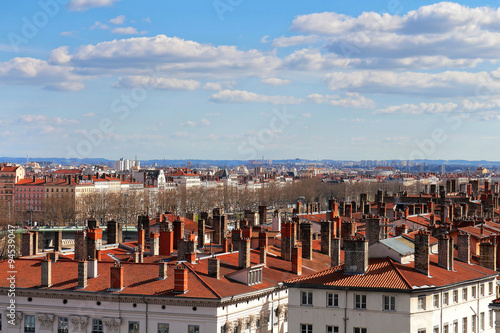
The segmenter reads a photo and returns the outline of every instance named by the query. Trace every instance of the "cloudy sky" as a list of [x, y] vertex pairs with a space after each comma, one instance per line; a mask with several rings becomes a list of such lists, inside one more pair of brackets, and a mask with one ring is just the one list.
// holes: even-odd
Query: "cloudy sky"
[[470, 1], [448, 2], [395, 0], [377, 1], [307, 1], [215, 0], [205, 1], [149, 0], [41, 0], [25, 2], [8, 1], [2, 5], [0, 33], [0, 156], [71, 157], [137, 158], [258, 159], [304, 158], [317, 159], [477, 159], [500, 160], [499, 138], [500, 114], [500, 10], [494, 1]]

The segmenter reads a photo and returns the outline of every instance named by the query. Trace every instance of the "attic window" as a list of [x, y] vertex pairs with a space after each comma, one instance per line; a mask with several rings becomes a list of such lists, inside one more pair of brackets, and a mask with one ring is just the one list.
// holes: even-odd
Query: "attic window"
[[248, 272], [248, 284], [249, 286], [258, 284], [262, 283], [262, 267], [257, 267], [254, 269], [249, 269]]

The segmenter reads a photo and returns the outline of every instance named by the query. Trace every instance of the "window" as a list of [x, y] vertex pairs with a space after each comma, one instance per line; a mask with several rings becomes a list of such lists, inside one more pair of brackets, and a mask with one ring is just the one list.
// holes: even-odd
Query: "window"
[[384, 310], [389, 311], [395, 311], [395, 297], [393, 296], [383, 296], [384, 306]]
[[433, 333], [439, 333], [439, 326], [434, 326], [433, 329]]
[[200, 333], [200, 329], [198, 325], [188, 325], [188, 333]]
[[129, 321], [128, 326], [129, 327], [128, 332], [131, 333], [139, 333], [139, 322], [137, 321]]
[[489, 310], [489, 326], [492, 327], [493, 327], [493, 310]]
[[423, 310], [425, 310], [426, 306], [426, 296], [419, 296], [418, 299], [418, 309]]
[[103, 328], [103, 324], [101, 319], [93, 319], [92, 322], [92, 333], [104, 333]]
[[310, 333], [314, 332], [312, 330], [312, 324], [301, 324], [301, 333]]
[[443, 293], [443, 305], [448, 305], [449, 301], [449, 297], [448, 292], [444, 292], [446, 293]]
[[169, 333], [169, 324], [165, 323], [158, 323], [158, 333]]
[[327, 307], [338, 307], [339, 305], [339, 299], [338, 294], [328, 293], [327, 294]]
[[471, 330], [472, 332], [476, 332], [476, 317], [477, 316], [473, 315], [471, 317]]
[[459, 333], [458, 330], [458, 321], [455, 320], [453, 323], [453, 333]]
[[449, 333], [449, 325], [447, 324], [446, 323], [443, 327], [443, 333]]
[[485, 294], [485, 284], [481, 284], [480, 287], [480, 296], [484, 296]]
[[467, 288], [463, 288], [462, 291], [462, 300], [466, 301], [467, 299]]
[[337, 326], [326, 326], [326, 333], [339, 333], [339, 327]]
[[362, 295], [356, 294], [355, 297], [355, 308], [358, 309], [366, 309], [366, 295]]
[[472, 289], [472, 298], [476, 298], [476, 286], [473, 286]]
[[489, 288], [488, 287], [489, 291], [489, 295], [493, 294], [493, 282], [489, 282], [488, 284]]
[[354, 333], [367, 333], [367, 329], [366, 328], [362, 328], [356, 327], [354, 329]]
[[313, 296], [312, 292], [308, 292], [302, 291], [301, 294], [301, 305], [312, 305], [313, 303]]
[[433, 294], [433, 306], [436, 308], [440, 307], [439, 306], [439, 294], [435, 294], [434, 296]]
[[467, 329], [467, 317], [463, 317], [465, 318], [462, 318], [462, 333], [466, 333], [468, 332]]
[[68, 317], [58, 317], [58, 333], [69, 333], [68, 326]]
[[24, 322], [24, 332], [35, 332], [35, 316], [33, 315], [25, 315]]
[[453, 301], [454, 303], [458, 303], [458, 290], [453, 290]]
[[485, 329], [485, 321], [484, 323], [485, 318], [485, 314], [486, 313], [482, 312], [480, 314], [479, 326], [480, 324], [480, 329], [483, 330]]

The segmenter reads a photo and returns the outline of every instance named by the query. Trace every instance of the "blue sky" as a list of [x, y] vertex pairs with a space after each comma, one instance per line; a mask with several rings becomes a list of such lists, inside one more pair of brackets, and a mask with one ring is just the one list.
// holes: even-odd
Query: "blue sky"
[[0, 13], [0, 114], [0, 156], [133, 158], [137, 154], [138, 158], [261, 159], [301, 158], [318, 159], [475, 159], [500, 160], [498, 128], [500, 124], [500, 11], [493, 1], [436, 2], [430, 1], [280, 1], [216, 0], [212, 1], [41, 0], [26, 2], [5, 2]]

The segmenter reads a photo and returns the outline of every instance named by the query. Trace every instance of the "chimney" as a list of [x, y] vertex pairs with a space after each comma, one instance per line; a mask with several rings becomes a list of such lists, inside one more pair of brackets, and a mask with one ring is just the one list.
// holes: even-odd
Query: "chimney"
[[90, 219], [87, 221], [87, 225], [88, 229], [94, 229], [99, 228], [99, 222], [95, 219]]
[[267, 216], [267, 206], [263, 205], [259, 206], [259, 225], [261, 225], [266, 224]]
[[340, 251], [341, 247], [340, 246], [340, 238], [334, 237], [336, 238], [331, 238], [331, 267], [334, 267], [340, 265]]
[[260, 264], [264, 264], [264, 266], [267, 266], [267, 254], [268, 250], [266, 246], [265, 247], [261, 247], [259, 248], [260, 252]]
[[124, 288], [123, 279], [123, 270], [124, 272], [123, 266], [120, 265], [115, 262], [114, 266], [110, 268], [110, 290], [113, 291], [120, 291]]
[[190, 262], [191, 264], [195, 264], [196, 262], [196, 252], [188, 252], [186, 255], [186, 261]]
[[332, 225], [333, 221], [328, 220], [320, 222], [321, 228], [321, 253], [325, 254], [329, 256], [331, 255], [331, 245], [332, 229]]
[[97, 259], [93, 260], [92, 259], [88, 261], [87, 262], [87, 277], [90, 278], [96, 278], [98, 275], [98, 261]]
[[119, 223], [113, 220], [107, 222], [107, 243], [110, 244], [114, 244], [121, 243], [122, 241], [122, 224]]
[[251, 266], [250, 255], [250, 239], [248, 238], [244, 238], [240, 241], [239, 256], [239, 268], [248, 268]]
[[438, 243], [438, 265], [448, 270], [453, 270], [453, 253], [454, 249], [453, 244], [453, 240], [450, 236], [445, 234], [445, 235], [441, 236]]
[[292, 223], [288, 222], [283, 222], [281, 226], [281, 257], [283, 260], [290, 261], [291, 259], [291, 251], [292, 245], [294, 246], [295, 244], [292, 244], [292, 234], [293, 230], [292, 227]]
[[52, 285], [51, 276], [52, 275], [51, 270], [51, 261], [47, 259], [45, 259], [41, 261], [41, 287], [43, 288], [47, 288], [51, 286]]
[[220, 279], [220, 259], [219, 259], [214, 256], [208, 259], [208, 275], [211, 277], [218, 279]]
[[101, 248], [102, 244], [102, 229], [98, 228], [94, 228], [96, 229], [89, 229], [87, 233], [87, 257], [92, 258], [90, 259], [95, 259], [97, 255], [96, 251]]
[[305, 259], [312, 260], [312, 252], [313, 254], [312, 247], [312, 223], [307, 223], [307, 222], [301, 224], [302, 247], [302, 257]]
[[399, 236], [403, 234], [407, 234], [408, 230], [406, 224], [402, 224], [402, 225], [396, 227], [395, 234], [397, 236]]
[[177, 261], [182, 261], [186, 260], [186, 255], [188, 251], [188, 241], [184, 239], [180, 239], [177, 245]]
[[54, 233], [54, 252], [61, 252], [62, 250], [62, 230], [59, 230]]
[[419, 230], [415, 236], [414, 255], [415, 259], [414, 260], [414, 264], [415, 270], [428, 276], [429, 276], [429, 235], [426, 231]]
[[213, 242], [217, 244], [221, 244], [223, 237], [226, 235], [227, 231], [227, 223], [226, 216], [222, 214], [221, 213], [221, 211], [217, 211], [215, 215], [214, 213], [213, 219], [214, 237]]
[[49, 259], [54, 263], [59, 259], [59, 253], [57, 252], [51, 252], [47, 255], [49, 255]]
[[371, 245], [377, 243], [381, 238], [381, 233], [382, 229], [381, 222], [382, 222], [380, 217], [372, 217], [367, 219], [366, 223], [367, 235], [369, 245]]
[[39, 236], [38, 232], [34, 232], [33, 235], [33, 255], [34, 255], [38, 254], [39, 250]]
[[490, 241], [482, 241], [480, 244], [480, 265], [486, 268], [496, 271], [496, 260], [497, 254], [496, 247], [498, 246]]
[[223, 237], [222, 242], [222, 252], [224, 253], [228, 253], [229, 251], [229, 243], [227, 237]]
[[264, 229], [259, 232], [259, 248], [266, 247], [268, 246], [268, 235], [267, 230]]
[[205, 221], [204, 219], [200, 219], [198, 222], [198, 248], [202, 249], [205, 245]]
[[159, 275], [158, 280], [165, 280], [167, 277], [167, 267], [168, 267], [167, 263], [162, 261], [162, 262], [159, 263]]
[[75, 242], [74, 259], [77, 260], [83, 260], [87, 259], [87, 234], [85, 230], [81, 230], [83, 231], [76, 231], [75, 236]]
[[21, 256], [29, 256], [33, 255], [33, 233], [29, 232], [27, 232], [22, 234], [21, 247]]
[[174, 293], [179, 294], [185, 294], [188, 290], [188, 269], [181, 264], [178, 264], [174, 269]]
[[292, 264], [292, 273], [298, 275], [302, 275], [302, 256], [303, 258], [302, 251], [302, 247], [298, 246], [294, 246], [292, 249], [292, 256], [291, 254], [292, 260], [291, 258]]
[[150, 242], [149, 246], [150, 250], [150, 254], [151, 256], [155, 256], [159, 255], [159, 233], [151, 233], [150, 238]]
[[457, 237], [458, 249], [458, 260], [465, 262], [469, 264], [470, 262], [470, 235], [466, 233], [462, 232], [460, 232]]
[[344, 264], [344, 274], [363, 274], [367, 272], [368, 266], [368, 241], [360, 237], [344, 238], [345, 263]]
[[250, 238], [251, 240], [252, 236], [252, 227], [250, 226], [246, 226], [242, 228], [242, 238]]
[[145, 246], [145, 230], [143, 229], [139, 229], [138, 232], [138, 243], [143, 249]]
[[85, 289], [87, 285], [88, 271], [87, 272], [88, 266], [88, 264], [86, 260], [81, 260], [83, 261], [78, 261], [78, 289]]
[[167, 231], [160, 231], [160, 237], [159, 254], [165, 256], [170, 256], [173, 251], [174, 238], [173, 231], [169, 230], [165, 230]]
[[173, 223], [174, 227], [174, 250], [175, 248], [176, 250], [180, 240], [182, 240], [184, 237], [184, 221], [183, 223], [180, 219], [176, 219]]
[[352, 218], [352, 205], [350, 203], [346, 203], [345, 206], [344, 216], [349, 217], [347, 218]]
[[240, 250], [239, 249], [240, 240], [242, 239], [242, 230], [238, 229], [233, 229], [231, 233], [231, 245], [232, 243], [233, 247], [236, 247], [236, 250]]

